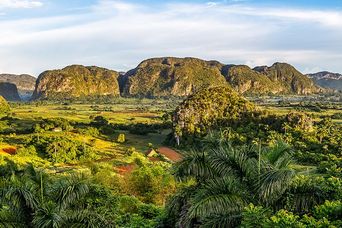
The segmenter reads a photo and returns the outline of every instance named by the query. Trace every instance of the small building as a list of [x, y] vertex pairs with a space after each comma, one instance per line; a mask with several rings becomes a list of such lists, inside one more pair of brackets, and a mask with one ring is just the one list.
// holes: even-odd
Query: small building
[[155, 150], [151, 148], [151, 149], [148, 150], [145, 154], [146, 156], [150, 158], [151, 157], [155, 157], [159, 155], [157, 152], [156, 150], [155, 152]]

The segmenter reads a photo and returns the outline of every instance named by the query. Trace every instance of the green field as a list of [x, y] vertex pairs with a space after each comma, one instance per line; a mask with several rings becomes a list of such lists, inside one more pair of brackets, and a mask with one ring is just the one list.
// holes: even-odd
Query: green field
[[[91, 104], [56, 104], [52, 103], [42, 104], [13, 104], [10, 116], [15, 119], [3, 123], [8, 125], [2, 127], [5, 129], [29, 129], [33, 127], [35, 123], [39, 123], [43, 119], [52, 119], [61, 118], [73, 123], [82, 124], [89, 124], [94, 116], [101, 116], [107, 119], [110, 124], [128, 125], [135, 124], [159, 124], [163, 123], [162, 117], [166, 112], [170, 112], [179, 103], [162, 100], [133, 100], [117, 100], [115, 104], [101, 104], [97, 105]], [[93, 141], [92, 147], [96, 150], [98, 155], [100, 156], [99, 161], [108, 163], [122, 160], [123, 156], [128, 149], [134, 148], [139, 152], [144, 153], [149, 149], [148, 144], [150, 143], [156, 148], [160, 147], [163, 143], [166, 137], [171, 131], [170, 129], [164, 129], [154, 133], [150, 133], [145, 135], [133, 134], [126, 130], [114, 130], [108, 135], [91, 136], [83, 135], [73, 130], [58, 132], [51, 130], [46, 131], [40, 134], [47, 137], [60, 137], [67, 136], [74, 139], [88, 144]], [[37, 133], [30, 133], [28, 134], [13, 134], [5, 139], [4, 145], [20, 146], [20, 142], [27, 138], [37, 135]], [[122, 144], [116, 142], [117, 138], [119, 134], [125, 134], [126, 142]]]

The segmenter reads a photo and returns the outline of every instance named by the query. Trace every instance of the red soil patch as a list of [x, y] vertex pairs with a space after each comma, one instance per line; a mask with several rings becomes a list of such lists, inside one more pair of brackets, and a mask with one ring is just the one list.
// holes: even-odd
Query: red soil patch
[[9, 147], [5, 148], [2, 148], [2, 152], [12, 155], [15, 155], [17, 150], [17, 148], [13, 147]]
[[157, 151], [161, 154], [168, 158], [169, 159], [174, 162], [177, 162], [181, 160], [182, 158], [182, 157], [179, 153], [172, 149], [167, 147], [160, 147]]
[[135, 168], [135, 164], [130, 164], [126, 165], [120, 166], [116, 168], [118, 172], [118, 173], [124, 175], [122, 174], [127, 174], [131, 173], [134, 169]]

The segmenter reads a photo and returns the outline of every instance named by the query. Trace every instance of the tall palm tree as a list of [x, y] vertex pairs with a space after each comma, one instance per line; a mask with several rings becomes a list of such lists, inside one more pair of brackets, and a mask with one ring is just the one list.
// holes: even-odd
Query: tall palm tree
[[56, 179], [53, 184], [48, 175], [42, 171], [36, 170], [32, 166], [28, 166], [20, 176], [13, 175], [9, 178], [0, 180], [0, 227], [36, 227], [40, 228], [75, 227], [103, 227], [105, 220], [95, 213], [88, 210], [79, 201], [87, 195], [89, 191], [88, 185], [83, 177], [78, 175], [73, 175]]
[[234, 227], [240, 223], [242, 209], [250, 202], [272, 207], [279, 203], [286, 192], [291, 189], [291, 183], [296, 173], [291, 167], [292, 158], [289, 148], [286, 144], [280, 143], [272, 148], [263, 148], [253, 145], [234, 147], [229, 142], [221, 141], [219, 142], [212, 142], [206, 145], [213, 145], [201, 150], [194, 150], [184, 154], [183, 160], [175, 165], [175, 175], [181, 180], [195, 180], [195, 184], [191, 185], [189, 193], [186, 186], [182, 191], [187, 192], [186, 199], [182, 198], [177, 195], [170, 202], [169, 209], [170, 213], [177, 214], [181, 218], [177, 220], [179, 227], [192, 227], [197, 225], [203, 227]]

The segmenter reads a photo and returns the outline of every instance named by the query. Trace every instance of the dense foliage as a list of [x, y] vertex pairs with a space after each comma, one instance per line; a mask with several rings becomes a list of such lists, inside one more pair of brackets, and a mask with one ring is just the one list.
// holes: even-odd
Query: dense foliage
[[[342, 189], [341, 172], [341, 127], [338, 113], [339, 105], [335, 102], [319, 103], [301, 102], [281, 104], [274, 98], [275, 106], [258, 107], [245, 99], [228, 87], [217, 87], [195, 94], [181, 104], [174, 116], [172, 111], [179, 100], [120, 99], [103, 104], [93, 103], [48, 102], [42, 101], [32, 103], [11, 103], [12, 111], [0, 119], [0, 227], [196, 227], [340, 227]], [[178, 137], [180, 144], [176, 150], [165, 145], [168, 134], [170, 138]], [[172, 124], [174, 132], [170, 135]]]
[[176, 137], [182, 137], [187, 138], [187, 136], [196, 135], [200, 136], [205, 134], [212, 128], [214, 128], [220, 125], [226, 125], [237, 119], [250, 119], [250, 116], [253, 115], [252, 110], [254, 109], [254, 105], [246, 100], [237, 93], [228, 87], [217, 87], [203, 90], [191, 96], [181, 103], [176, 110], [173, 118], [174, 124], [174, 132]]
[[2, 174], [0, 181], [0, 227], [40, 227], [38, 228], [58, 227], [154, 227], [156, 223], [156, 218], [162, 216], [162, 212], [161, 208], [151, 204], [146, 204], [141, 202], [137, 198], [112, 192], [108, 187], [96, 183], [91, 176], [87, 176], [83, 174], [69, 174], [62, 176], [55, 175], [47, 173], [41, 170], [34, 169], [31, 165], [21, 168], [10, 162], [4, 166], [0, 166], [1, 169], [10, 171]]
[[[292, 154], [291, 147], [283, 143], [278, 143], [271, 147], [249, 146], [234, 146], [217, 138], [213, 138], [201, 147], [184, 154], [183, 160], [176, 165], [175, 175], [183, 182], [188, 183], [175, 194], [168, 204], [167, 208], [168, 215], [165, 223], [172, 227], [176, 226], [187, 227], [235, 227], [241, 225], [245, 227], [281, 227], [289, 222], [284, 219], [291, 220], [293, 215], [293, 224], [320, 223], [320, 219], [329, 224], [340, 224], [340, 217], [336, 216], [340, 211], [340, 202], [342, 191], [341, 179], [335, 177], [327, 178], [322, 177], [318, 179], [295, 169]], [[330, 212], [326, 212], [323, 208], [331, 206]], [[318, 215], [318, 210], [330, 216]], [[323, 204], [324, 200], [331, 200], [332, 207], [327, 201], [321, 206], [317, 206]], [[298, 218], [304, 214], [305, 221]], [[314, 213], [315, 217], [311, 217], [310, 213]], [[272, 211], [275, 215], [271, 216]]]
[[41, 136], [37, 135], [32, 137], [27, 143], [27, 146], [33, 146], [39, 155], [45, 158], [54, 163], [70, 163], [81, 160], [90, 160], [98, 158], [95, 150], [89, 145], [83, 142], [77, 141], [67, 137], [61, 137]]
[[119, 96], [120, 93], [117, 79], [120, 73], [103, 68], [92, 66], [87, 67], [80, 65], [71, 65], [59, 70], [54, 70], [46, 71], [39, 75], [33, 95], [31, 99], [52, 99], [81, 98], [103, 96]]
[[[183, 185], [167, 204], [167, 215], [162, 224], [172, 227], [176, 226], [187, 227], [341, 227], [341, 205], [340, 200], [342, 196], [341, 174], [342, 166], [342, 126], [333, 122], [330, 117], [313, 115], [298, 111], [288, 112], [282, 115], [264, 111], [251, 105], [249, 109], [246, 101], [238, 103], [244, 99], [226, 89], [214, 88], [202, 91], [188, 98], [175, 111], [173, 132], [180, 141], [179, 147], [190, 152], [184, 152], [183, 160], [175, 165], [175, 174]], [[313, 112], [321, 111], [309, 109]], [[321, 119], [316, 121], [313, 117]]]
[[123, 95], [129, 96], [154, 97], [166, 97], [173, 96], [184, 97], [202, 89], [227, 84], [220, 71], [222, 64], [215, 61], [206, 61], [194, 58], [173, 58], [155, 58], [146, 60], [140, 63], [138, 67], [132, 70], [128, 71], [122, 79], [122, 87]]

